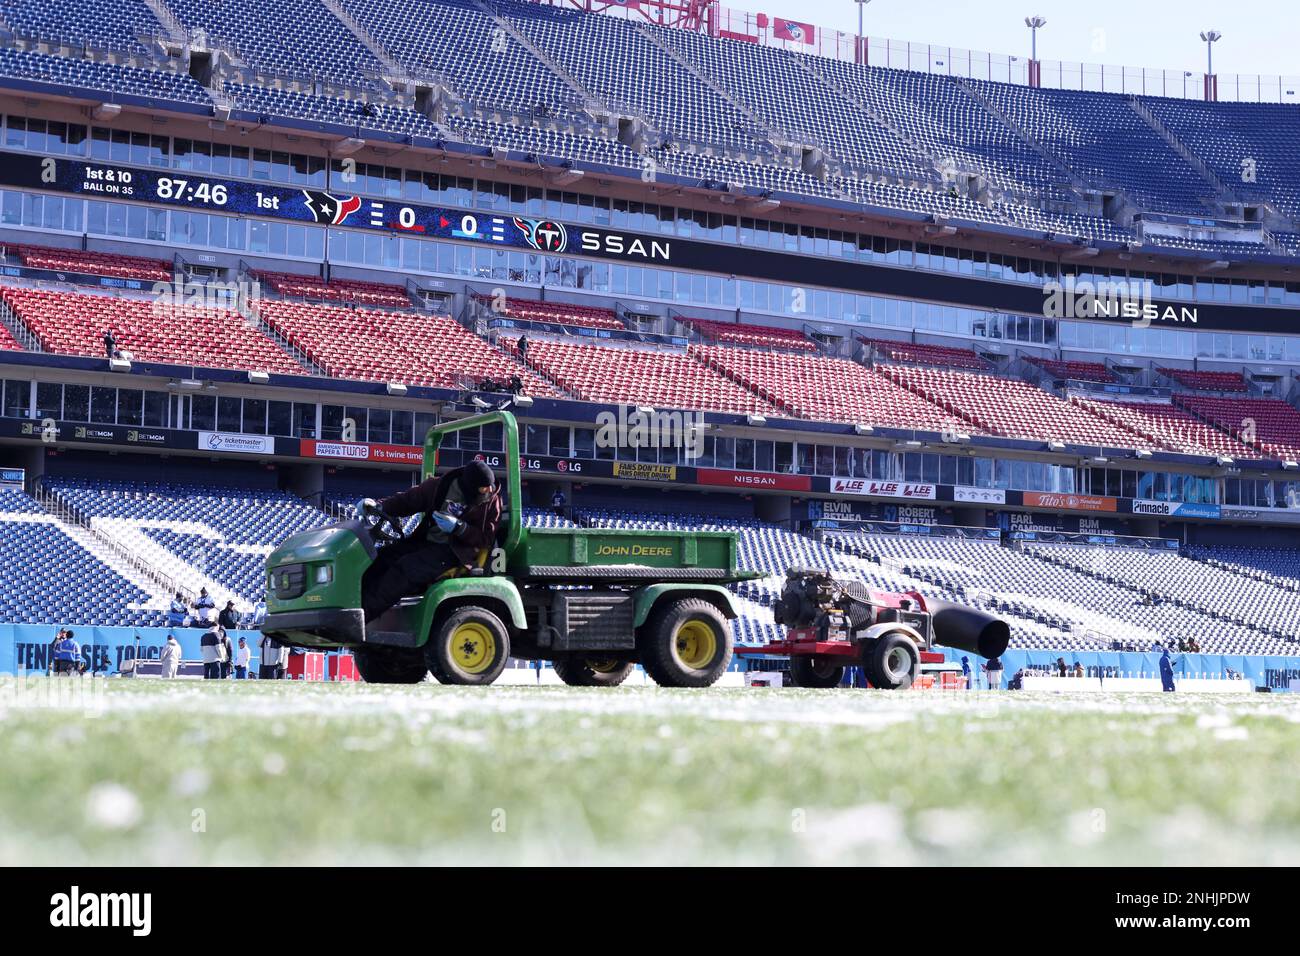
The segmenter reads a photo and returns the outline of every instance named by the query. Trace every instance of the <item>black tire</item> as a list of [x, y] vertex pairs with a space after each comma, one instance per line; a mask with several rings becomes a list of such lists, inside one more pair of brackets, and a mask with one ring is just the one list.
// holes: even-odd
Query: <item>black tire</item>
[[469, 606], [458, 609], [436, 621], [425, 647], [425, 658], [429, 668], [440, 683], [458, 685], [485, 685], [493, 683], [507, 666], [510, 650], [509, 633], [499, 617], [484, 608]]
[[358, 672], [365, 682], [380, 684], [411, 684], [423, 681], [428, 670], [423, 654], [419, 651], [409, 651], [397, 648], [371, 647], [358, 647], [351, 650]]
[[658, 685], [668, 687], [707, 687], [715, 683], [726, 669], [732, 657], [732, 633], [728, 621], [714, 605], [702, 599], [684, 598], [662, 604], [655, 609], [638, 633], [637, 642], [641, 663], [647, 673]]
[[793, 686], [803, 688], [831, 688], [838, 687], [842, 680], [845, 668], [841, 665], [837, 665], [808, 656], [801, 655], [790, 657], [790, 675]]
[[910, 688], [919, 673], [919, 653], [915, 642], [905, 634], [893, 631], [878, 638], [867, 652], [864, 662], [872, 686], [881, 689], [894, 690]]
[[634, 667], [633, 663], [609, 658], [602, 658], [598, 655], [575, 655], [554, 660], [552, 665], [557, 675], [566, 685], [588, 687], [610, 687], [617, 686], [624, 682]]

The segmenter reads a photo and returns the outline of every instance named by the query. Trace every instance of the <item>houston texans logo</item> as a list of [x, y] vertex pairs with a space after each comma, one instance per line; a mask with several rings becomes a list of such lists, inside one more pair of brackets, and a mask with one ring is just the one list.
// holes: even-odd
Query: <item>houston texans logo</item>
[[356, 196], [337, 197], [325, 192], [303, 190], [307, 208], [317, 223], [332, 225], [342, 225], [350, 215], [361, 208], [361, 198]]
[[528, 244], [539, 251], [550, 253], [558, 253], [564, 251], [567, 245], [567, 233], [564, 226], [556, 221], [541, 219], [529, 219], [517, 217], [513, 220], [516, 227], [520, 230]]

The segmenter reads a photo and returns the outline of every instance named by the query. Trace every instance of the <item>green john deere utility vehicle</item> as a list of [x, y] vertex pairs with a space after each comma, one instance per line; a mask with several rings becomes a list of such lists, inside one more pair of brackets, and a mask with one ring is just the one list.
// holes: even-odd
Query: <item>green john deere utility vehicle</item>
[[383, 546], [402, 537], [401, 525], [373, 508], [354, 519], [288, 537], [268, 558], [267, 616], [262, 630], [282, 643], [307, 648], [349, 648], [364, 679], [371, 682], [416, 683], [431, 674], [445, 684], [490, 684], [503, 672], [509, 658], [549, 660], [566, 684], [585, 686], [619, 685], [638, 662], [660, 686], [703, 687], [714, 684], [733, 657], [730, 619], [737, 616], [726, 584], [758, 576], [737, 569], [738, 538], [733, 533], [522, 527], [518, 428], [512, 413], [496, 411], [443, 424], [429, 430], [424, 446], [423, 477], [436, 472], [440, 443], [454, 431], [501, 423], [506, 440], [505, 475], [498, 475], [505, 501], [496, 549], [481, 555], [479, 568], [451, 572], [420, 594], [412, 594], [367, 627], [361, 608], [361, 578]]

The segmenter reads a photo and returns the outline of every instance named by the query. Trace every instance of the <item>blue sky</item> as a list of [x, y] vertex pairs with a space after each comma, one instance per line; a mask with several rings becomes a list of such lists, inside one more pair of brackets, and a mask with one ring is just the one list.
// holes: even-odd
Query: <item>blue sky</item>
[[[1030, 34], [1023, 22], [1026, 15], [1043, 15], [1049, 23], [1039, 33], [1039, 54], [1041, 59], [1199, 71], [1205, 69], [1205, 46], [1198, 33], [1213, 28], [1224, 35], [1214, 46], [1215, 72], [1300, 76], [1300, 0], [1252, 0], [1233, 4], [1203, 0], [1023, 0], [928, 0], [872, 0], [865, 9], [865, 33], [870, 36], [930, 43], [987, 52], [1028, 55]], [[799, 20], [855, 33], [858, 13], [855, 0], [723, 0], [723, 6]]]

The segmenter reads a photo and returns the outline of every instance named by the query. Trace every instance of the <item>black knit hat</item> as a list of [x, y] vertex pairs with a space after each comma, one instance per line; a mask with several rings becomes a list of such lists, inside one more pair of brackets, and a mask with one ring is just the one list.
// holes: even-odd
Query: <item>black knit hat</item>
[[479, 488], [496, 485], [495, 476], [492, 470], [485, 462], [478, 460], [473, 460], [463, 466], [458, 482], [462, 493], [467, 497], [472, 497], [477, 494]]

